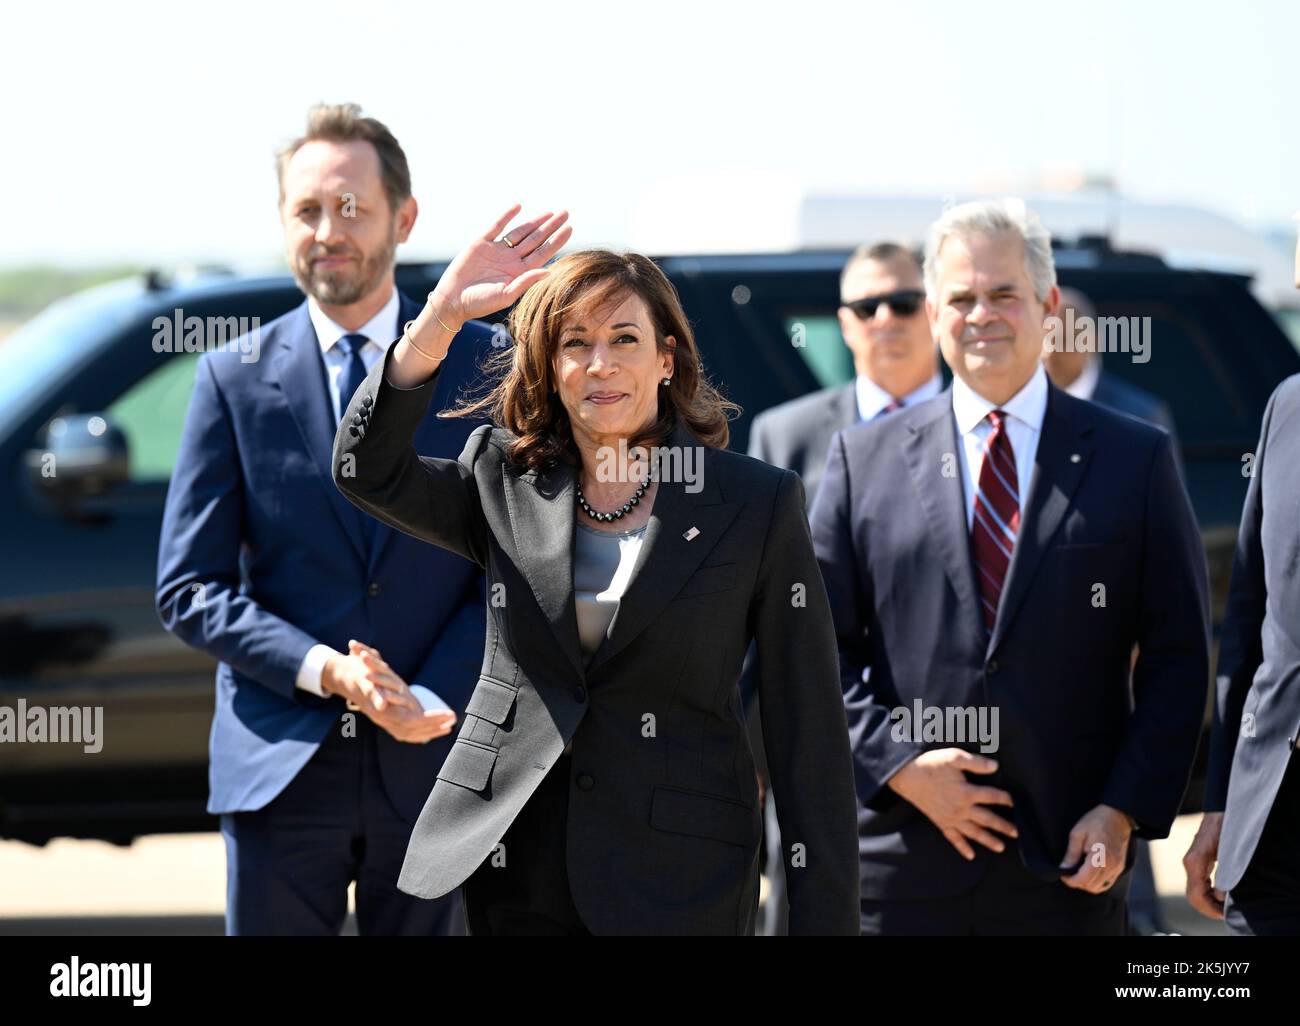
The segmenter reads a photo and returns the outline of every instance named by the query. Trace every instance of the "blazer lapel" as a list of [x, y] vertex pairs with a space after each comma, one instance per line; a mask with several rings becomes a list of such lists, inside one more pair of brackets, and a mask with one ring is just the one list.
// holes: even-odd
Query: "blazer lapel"
[[990, 655], [1001, 642], [1025, 597], [1049, 543], [1069, 508], [1074, 494], [1086, 470], [1091, 453], [1091, 443], [1086, 439], [1092, 427], [1072, 420], [1059, 390], [1049, 384], [1049, 395], [1026, 504], [1021, 517], [1021, 523], [988, 649]]
[[[700, 492], [689, 493], [683, 480], [660, 481], [631, 581], [602, 644], [593, 655], [590, 666], [585, 668], [579, 640], [574, 600], [573, 555], [576, 527], [576, 468], [562, 463], [542, 473], [518, 473], [504, 463], [502, 472], [518, 562], [555, 637], [577, 673], [584, 678], [628, 645], [676, 594], [716, 544], [740, 507], [738, 503], [724, 503], [711, 466], [711, 452], [678, 424], [669, 441], [682, 452], [696, 447], [703, 455]], [[689, 540], [684, 536], [693, 528], [698, 532]]]
[[840, 430], [855, 425], [858, 421], [858, 411], [856, 385], [855, 381], [851, 381], [837, 391], [828, 407], [829, 414], [830, 432], [828, 439]]
[[366, 561], [358, 517], [362, 514], [342, 495], [334, 484], [330, 465], [336, 428], [330, 401], [327, 381], [316, 334], [305, 301], [291, 316], [293, 320], [286, 328], [284, 344], [278, 347], [272, 362], [272, 373], [275, 384], [279, 388], [317, 472], [318, 482], [326, 494], [326, 499], [362, 563]]
[[502, 463], [503, 484], [514, 538], [517, 561], [558, 643], [580, 676], [584, 675], [573, 597], [573, 547], [576, 528], [574, 520], [576, 469], [563, 462], [543, 472], [529, 471], [521, 474], [507, 462]]
[[740, 508], [740, 503], [724, 502], [713, 465], [713, 451], [694, 438], [679, 421], [668, 443], [682, 454], [694, 449], [701, 455], [693, 465], [699, 474], [700, 491], [689, 492], [683, 480], [660, 481], [631, 581], [604, 639], [593, 656], [588, 672], [596, 670], [634, 640], [674, 598], [719, 541]]
[[973, 562], [971, 558], [962, 465], [955, 420], [952, 413], [951, 392], [949, 388], [941, 396], [920, 408], [915, 420], [908, 424], [910, 435], [904, 445], [904, 455], [932, 537], [942, 555], [946, 571], [970, 630], [982, 638], [985, 629], [979, 615], [979, 603]]

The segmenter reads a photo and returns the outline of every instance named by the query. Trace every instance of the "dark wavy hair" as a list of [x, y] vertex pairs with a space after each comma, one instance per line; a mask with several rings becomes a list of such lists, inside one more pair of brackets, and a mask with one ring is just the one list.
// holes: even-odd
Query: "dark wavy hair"
[[[484, 365], [489, 391], [480, 397], [463, 400], [440, 417], [486, 416], [516, 436], [507, 451], [512, 462], [528, 469], [545, 469], [561, 461], [576, 463], [578, 456], [567, 411], [556, 391], [553, 363], [565, 317], [600, 308], [634, 293], [644, 301], [653, 320], [658, 352], [674, 353], [674, 370], [668, 386], [659, 385], [658, 417], [642, 434], [628, 440], [628, 447], [664, 445], [679, 419], [700, 443], [723, 449], [729, 440], [729, 421], [741, 408], [723, 397], [706, 379], [693, 333], [672, 283], [655, 263], [641, 254], [592, 249], [567, 254], [552, 265], [548, 277], [528, 290], [508, 317], [507, 326], [515, 344], [489, 357]], [[667, 344], [668, 335], [675, 339], [675, 347]]]

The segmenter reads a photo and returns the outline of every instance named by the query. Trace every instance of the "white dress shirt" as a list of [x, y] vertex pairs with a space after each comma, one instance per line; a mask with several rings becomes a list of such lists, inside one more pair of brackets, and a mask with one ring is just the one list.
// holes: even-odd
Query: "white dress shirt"
[[374, 317], [355, 332], [350, 332], [328, 317], [313, 298], [308, 299], [309, 314], [318, 339], [326, 369], [336, 424], [342, 417], [346, 404], [340, 402], [339, 387], [350, 358], [337, 343], [345, 334], [361, 334], [369, 340], [360, 350], [367, 373], [384, 357], [389, 347], [400, 337], [401, 327], [398, 323], [400, 304], [399, 295], [395, 287], [388, 301]]
[[[341, 420], [345, 407], [341, 404], [340, 383], [350, 358], [337, 343], [342, 336], [351, 333], [326, 315], [312, 296], [308, 298], [309, 316], [314, 327], [324, 363], [335, 421]], [[394, 288], [388, 301], [374, 317], [356, 332], [369, 340], [360, 350], [367, 372], [385, 356], [387, 350], [399, 336], [400, 327], [397, 323], [400, 307], [398, 291]], [[341, 654], [325, 644], [316, 644], [307, 652], [296, 675], [295, 686], [326, 698], [321, 685], [322, 671], [330, 655]]]
[[[863, 374], [858, 374], [856, 380], [856, 392], [858, 412], [862, 421], [870, 421], [895, 400], [892, 395]], [[901, 405], [907, 407], [938, 395], [942, 390], [942, 380], [938, 374], [907, 395], [902, 398]]]
[[1077, 398], [1090, 401], [1095, 393], [1101, 374], [1100, 360], [1094, 356], [1089, 358], [1081, 372], [1071, 384], [1066, 387], [1065, 391], [1070, 395]]
[[952, 398], [954, 416], [961, 443], [961, 453], [968, 531], [972, 526], [976, 493], [987, 439], [993, 429], [986, 417], [991, 410], [1000, 409], [1006, 413], [1006, 430], [1015, 458], [1019, 499], [1022, 515], [1026, 503], [1048, 398], [1048, 379], [1040, 362], [1027, 383], [1007, 402], [996, 406], [976, 393], [959, 378], [954, 376]]

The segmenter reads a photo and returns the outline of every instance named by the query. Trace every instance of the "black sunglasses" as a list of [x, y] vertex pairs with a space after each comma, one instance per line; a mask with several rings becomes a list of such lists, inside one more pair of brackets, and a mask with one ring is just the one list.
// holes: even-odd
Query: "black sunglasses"
[[850, 309], [861, 319], [865, 321], [874, 317], [878, 308], [882, 303], [887, 304], [894, 313], [902, 317], [914, 315], [920, 308], [925, 296], [924, 290], [904, 289], [841, 304]]

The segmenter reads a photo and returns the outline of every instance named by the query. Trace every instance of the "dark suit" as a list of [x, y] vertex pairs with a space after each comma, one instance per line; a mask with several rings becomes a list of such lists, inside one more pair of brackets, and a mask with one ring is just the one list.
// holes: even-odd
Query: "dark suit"
[[[1090, 401], [1156, 425], [1168, 431], [1174, 443], [1173, 452], [1181, 474], [1183, 469], [1175, 424], [1170, 408], [1162, 399], [1100, 368], [1100, 373]], [[1167, 929], [1162, 916], [1147, 842], [1140, 839], [1135, 842], [1135, 858], [1130, 895], [1130, 906], [1134, 931], [1141, 934], [1164, 933]]]
[[[823, 389], [781, 404], [761, 413], [754, 419], [749, 438], [749, 455], [772, 465], [799, 473], [805, 489], [807, 510], [811, 512], [831, 440], [836, 432], [857, 422], [859, 416], [855, 381]], [[778, 829], [775, 796], [769, 793], [764, 809], [766, 857], [765, 861], [768, 891], [761, 931], [766, 935], [785, 935], [788, 931], [788, 912], [784, 866], [785, 856]], [[745, 698], [751, 738], [761, 776], [769, 778], [761, 740], [761, 716], [756, 693], [757, 667], [751, 651], [742, 674], [742, 692]]]
[[799, 474], [805, 489], [807, 510], [811, 512], [820, 483], [831, 441], [837, 432], [856, 423], [859, 417], [855, 380], [846, 384], [823, 389], [781, 404], [758, 415], [753, 422], [750, 437], [749, 454], [774, 466], [792, 470]]
[[1207, 777], [1206, 811], [1224, 811], [1215, 887], [1229, 892], [1228, 923], [1237, 932], [1300, 934], [1300, 760], [1296, 760], [1296, 741], [1300, 728], [1300, 376], [1293, 376], [1278, 386], [1267, 407], [1244, 506], [1221, 641], [1217, 680], [1217, 697]]
[[[964, 907], [977, 918], [998, 907], [1003, 926], [1024, 931], [1122, 927], [1122, 885], [1095, 899], [1055, 883], [1070, 829], [1085, 812], [1104, 802], [1136, 818], [1139, 837], [1165, 837], [1187, 784], [1204, 709], [1209, 627], [1205, 561], [1190, 504], [1178, 478], [1168, 434], [1050, 388], [1032, 478], [992, 635], [984, 628], [972, 560], [951, 387], [935, 399], [836, 435], [813, 516], [813, 537], [835, 616], [858, 793], [863, 904], [975, 895]], [[966, 862], [923, 814], [892, 791], [885, 782], [925, 749], [951, 747], [979, 750], [976, 742], [894, 740], [892, 709], [929, 706], [998, 709], [998, 773], [975, 778], [1011, 793], [1019, 840], [1001, 857], [974, 843], [977, 859]], [[1129, 710], [1130, 659], [1134, 644], [1141, 646], [1132, 682], [1137, 704]], [[1034, 902], [1057, 903], [1048, 916], [1036, 918]], [[1098, 902], [1119, 902], [1109, 913], [1093, 915]], [[1095, 606], [1096, 584], [1105, 584], [1104, 606]], [[1004, 900], [987, 901], [986, 880]]]
[[[791, 932], [854, 934], [858, 906], [852, 770], [835, 662], [833, 626], [809, 537], [798, 477], [744, 456], [699, 446], [679, 424], [670, 444], [703, 449], [702, 490], [692, 494], [681, 481], [661, 481], [636, 571], [605, 639], [585, 669], [578, 638], [572, 575], [576, 468], [564, 462], [545, 472], [523, 472], [506, 458], [507, 431], [479, 428], [470, 438], [459, 461], [419, 458], [411, 441], [439, 378], [408, 391], [390, 386], [380, 364], [356, 395], [335, 443], [335, 482], [358, 506], [411, 534], [464, 556], [487, 569], [491, 601], [481, 677], [452, 750], [416, 826], [399, 885], [409, 893], [435, 898], [462, 884], [483, 865], [545, 778], [567, 796], [566, 835], [532, 845], [531, 852], [507, 845], [505, 859], [564, 858], [575, 913], [593, 934], [743, 934], [752, 932], [757, 908], [759, 819], [754, 768], [736, 684], [751, 636], [762, 654], [766, 749], [775, 784], [790, 796], [781, 806], [781, 830], [805, 846], [806, 867], [791, 872]], [[570, 740], [572, 766], [551, 775]], [[356, 477], [337, 473], [347, 456], [355, 456]]]
[[1163, 428], [1176, 438], [1176, 429], [1170, 408], [1163, 400], [1103, 370], [1098, 379], [1091, 401], [1156, 425]]
[[[165, 628], [218, 660], [208, 811], [222, 816], [230, 854], [228, 922], [232, 932], [338, 932], [345, 914], [347, 882], [360, 874], [359, 928], [428, 931], [431, 913], [396, 890], [396, 875], [407, 837], [452, 742], [449, 737], [421, 745], [400, 742], [355, 713], [356, 736], [343, 736], [344, 700], [319, 697], [294, 685], [303, 657], [316, 642], [346, 653], [349, 637], [373, 645], [406, 681], [430, 687], [455, 709], [463, 709], [476, 681], [484, 634], [482, 575], [472, 564], [379, 525], [368, 545], [361, 516], [331, 483], [330, 459], [336, 424], [319, 343], [305, 303], [260, 329], [261, 359], [243, 363], [238, 346], [201, 357], [161, 529], [156, 604]], [[328, 837], [316, 836], [315, 849], [335, 852], [316, 866], [307, 864], [281, 848], [270, 850], [271, 822], [291, 819], [305, 808]], [[461, 449], [473, 425], [429, 417], [411, 428], [423, 450], [451, 455]], [[470, 326], [436, 399], [439, 408], [472, 373], [474, 348], [488, 341], [484, 325]], [[384, 838], [371, 835], [366, 853], [353, 854], [362, 808], [369, 822], [384, 822]], [[399, 320], [414, 318], [420, 305], [401, 296]], [[456, 929], [454, 902], [432, 927]], [[362, 764], [369, 769], [364, 791], [354, 792]]]

